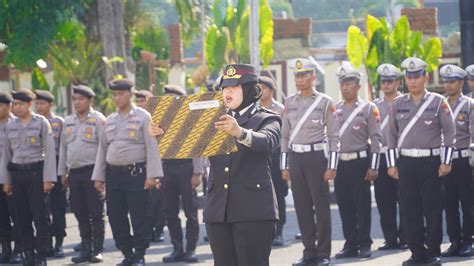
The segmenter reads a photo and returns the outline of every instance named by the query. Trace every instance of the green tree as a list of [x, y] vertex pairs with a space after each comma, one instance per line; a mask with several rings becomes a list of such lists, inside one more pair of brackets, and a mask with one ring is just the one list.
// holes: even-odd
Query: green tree
[[[212, 9], [212, 23], [207, 32], [205, 45], [206, 59], [210, 72], [213, 73], [219, 72], [225, 63], [250, 63], [249, 32], [249, 21], [250, 9], [245, 0], [238, 0], [234, 5], [234, 1], [229, 2], [225, 0], [215, 0]], [[267, 0], [260, 0], [259, 12], [260, 24], [259, 22], [260, 32], [260, 57], [264, 67], [268, 66], [273, 56], [273, 24], [272, 11]]]
[[429, 72], [436, 70], [440, 62], [439, 60], [442, 55], [442, 46], [439, 37], [432, 37], [424, 41], [421, 32], [411, 31], [407, 16], [402, 16], [393, 27], [387, 22], [385, 18], [378, 19], [369, 15], [366, 21], [366, 34], [363, 33], [361, 29], [356, 26], [350, 26], [348, 29], [347, 52], [348, 57], [352, 64], [357, 67], [364, 65], [367, 71], [369, 81], [372, 86], [377, 86], [378, 76], [376, 69], [381, 63], [390, 63], [396, 66], [400, 66], [402, 61], [407, 58], [415, 56], [421, 58], [427, 62]]
[[8, 47], [4, 63], [8, 64], [12, 64], [18, 69], [27, 70], [36, 65], [37, 60], [45, 57], [48, 51], [49, 46], [54, 39], [59, 27], [66, 21], [83, 13], [92, 0], [63, 0], [59, 1], [43, 0], [4, 0], [0, 2], [0, 42], [5, 43]]

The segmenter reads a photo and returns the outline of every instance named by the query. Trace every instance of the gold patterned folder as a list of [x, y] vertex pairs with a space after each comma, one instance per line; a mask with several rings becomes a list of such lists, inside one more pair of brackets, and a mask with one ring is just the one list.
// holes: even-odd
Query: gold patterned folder
[[219, 120], [219, 117], [225, 114], [226, 110], [221, 92], [210, 92], [206, 93], [196, 94], [185, 96], [165, 96], [148, 98], [148, 109], [152, 115], [152, 121], [160, 126], [164, 131], [164, 135], [157, 137], [160, 153], [162, 159], [180, 159], [189, 158], [208, 157], [237, 151], [235, 139], [223, 131], [219, 131], [214, 127], [214, 123]]

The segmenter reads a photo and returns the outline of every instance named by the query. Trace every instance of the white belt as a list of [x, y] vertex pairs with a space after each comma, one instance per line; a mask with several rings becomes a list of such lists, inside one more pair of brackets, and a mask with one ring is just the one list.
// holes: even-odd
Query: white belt
[[363, 150], [365, 151], [356, 152], [346, 153], [340, 153], [339, 155], [339, 159], [343, 161], [349, 161], [361, 158], [364, 158], [368, 157], [367, 151]]
[[380, 152], [381, 154], [385, 154], [387, 151], [387, 147], [385, 146], [386, 147], [381, 147]]
[[461, 150], [457, 150], [453, 151], [453, 153], [452, 158], [454, 159], [465, 158], [469, 157], [469, 151], [468, 149], [465, 149]]
[[400, 154], [403, 156], [419, 158], [422, 157], [427, 157], [436, 156], [440, 155], [440, 148], [437, 148], [433, 149], [400, 149]]
[[291, 144], [291, 150], [296, 153], [302, 153], [314, 151], [320, 151], [324, 149], [326, 144], [324, 143], [318, 143], [314, 144]]

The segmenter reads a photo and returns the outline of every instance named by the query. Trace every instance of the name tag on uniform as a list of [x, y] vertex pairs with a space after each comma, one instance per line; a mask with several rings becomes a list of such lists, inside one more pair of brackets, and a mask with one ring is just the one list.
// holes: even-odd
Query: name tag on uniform
[[31, 137], [30, 140], [31, 145], [32, 144], [36, 144], [37, 140], [37, 138], [35, 137]]

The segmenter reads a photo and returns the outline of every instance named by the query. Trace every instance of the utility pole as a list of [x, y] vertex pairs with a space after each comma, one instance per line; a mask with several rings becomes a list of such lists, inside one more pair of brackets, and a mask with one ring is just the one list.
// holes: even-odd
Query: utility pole
[[250, 7], [249, 31], [250, 33], [250, 52], [251, 64], [255, 66], [257, 74], [258, 76], [261, 69], [259, 52], [260, 42], [260, 34], [259, 11], [259, 0], [248, 0]]
[[[472, 12], [474, 9], [474, 1], [470, 0], [459, 0], [460, 18], [461, 42], [461, 56], [462, 66], [466, 67], [471, 64], [474, 64], [474, 45], [473, 47], [474, 39], [474, 12]], [[467, 87], [465, 87], [465, 92], [467, 92]]]
[[201, 64], [204, 65], [206, 64], [205, 53], [205, 36], [206, 28], [205, 9], [205, 0], [201, 0], [201, 6], [200, 4], [201, 14], [201, 28], [200, 26], [201, 34], [202, 52], [202, 57]]

